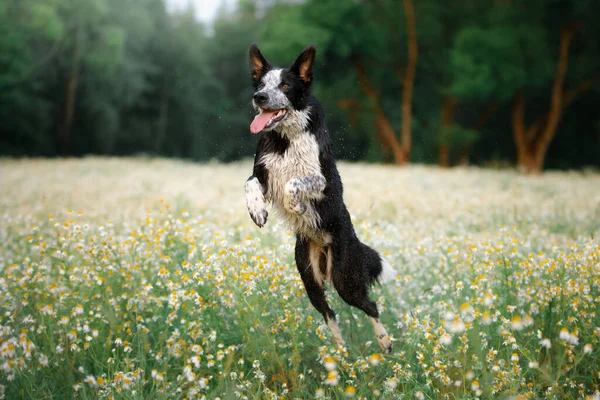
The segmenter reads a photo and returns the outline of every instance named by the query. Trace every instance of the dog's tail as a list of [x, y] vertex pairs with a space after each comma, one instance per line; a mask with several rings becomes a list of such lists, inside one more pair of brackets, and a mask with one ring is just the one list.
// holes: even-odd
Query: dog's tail
[[364, 258], [369, 276], [369, 282], [371, 285], [376, 283], [383, 284], [392, 281], [396, 279], [397, 273], [387, 260], [376, 251], [370, 247], [362, 243]]

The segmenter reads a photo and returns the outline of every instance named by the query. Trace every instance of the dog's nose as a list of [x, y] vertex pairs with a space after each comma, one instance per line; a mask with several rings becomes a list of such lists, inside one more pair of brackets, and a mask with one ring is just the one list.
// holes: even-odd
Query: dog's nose
[[268, 96], [264, 93], [258, 92], [254, 94], [253, 98], [257, 105], [261, 105], [267, 102], [268, 98]]

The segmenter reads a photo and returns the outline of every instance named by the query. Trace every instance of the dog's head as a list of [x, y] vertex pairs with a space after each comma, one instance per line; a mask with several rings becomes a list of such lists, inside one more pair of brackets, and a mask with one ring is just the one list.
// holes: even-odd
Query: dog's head
[[296, 118], [290, 117], [306, 108], [312, 80], [312, 68], [317, 50], [313, 46], [306, 48], [289, 68], [273, 68], [263, 55], [256, 44], [252, 44], [249, 50], [249, 61], [251, 76], [255, 90], [253, 97], [253, 106], [259, 113], [255, 118], [250, 128], [253, 134], [274, 129], [278, 126], [284, 128], [290, 124], [297, 123]]

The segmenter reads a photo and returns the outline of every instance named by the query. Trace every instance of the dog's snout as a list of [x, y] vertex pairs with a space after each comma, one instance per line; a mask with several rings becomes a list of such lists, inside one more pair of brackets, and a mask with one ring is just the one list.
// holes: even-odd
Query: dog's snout
[[262, 92], [258, 92], [254, 94], [253, 98], [257, 105], [261, 105], [265, 104], [268, 100], [268, 96], [264, 93]]

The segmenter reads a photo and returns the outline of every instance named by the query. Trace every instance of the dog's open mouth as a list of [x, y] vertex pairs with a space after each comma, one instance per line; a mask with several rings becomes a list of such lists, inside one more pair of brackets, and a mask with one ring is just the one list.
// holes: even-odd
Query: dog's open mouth
[[250, 127], [250, 131], [254, 134], [256, 134], [267, 128], [271, 127], [280, 121], [284, 119], [287, 114], [287, 109], [271, 110], [260, 109], [260, 114], [256, 115]]

